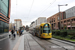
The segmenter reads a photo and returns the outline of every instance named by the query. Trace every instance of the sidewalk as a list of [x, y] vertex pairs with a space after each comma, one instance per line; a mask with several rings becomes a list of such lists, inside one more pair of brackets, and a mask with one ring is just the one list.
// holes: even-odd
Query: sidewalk
[[11, 34], [11, 32], [6, 34], [8, 34], [8, 36], [3, 38], [4, 39], [0, 39], [0, 50], [12, 50], [16, 43], [20, 37], [19, 37], [17, 34], [15, 38], [13, 37], [12, 39], [12, 35], [9, 39], [9, 34]]

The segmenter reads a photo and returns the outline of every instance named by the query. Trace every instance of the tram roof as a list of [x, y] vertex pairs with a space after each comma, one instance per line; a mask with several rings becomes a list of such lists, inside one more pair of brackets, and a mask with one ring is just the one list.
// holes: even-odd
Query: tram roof
[[[42, 23], [39, 25], [42, 26], [45, 24], [47, 23]], [[49, 24], [51, 27], [51, 24], [49, 23], [46, 24]]]

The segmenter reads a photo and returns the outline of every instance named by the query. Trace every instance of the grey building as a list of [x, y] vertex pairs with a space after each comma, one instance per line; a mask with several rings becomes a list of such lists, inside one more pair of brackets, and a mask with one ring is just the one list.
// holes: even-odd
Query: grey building
[[74, 17], [75, 15], [75, 6], [65, 11], [66, 15], [66, 18]]

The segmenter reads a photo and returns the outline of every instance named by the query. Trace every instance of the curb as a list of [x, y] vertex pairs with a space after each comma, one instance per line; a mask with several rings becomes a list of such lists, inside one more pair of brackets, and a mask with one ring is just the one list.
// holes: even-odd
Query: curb
[[68, 42], [73, 43], [75, 44], [75, 42], [67, 40], [57, 38], [53, 37], [53, 38], [61, 40]]

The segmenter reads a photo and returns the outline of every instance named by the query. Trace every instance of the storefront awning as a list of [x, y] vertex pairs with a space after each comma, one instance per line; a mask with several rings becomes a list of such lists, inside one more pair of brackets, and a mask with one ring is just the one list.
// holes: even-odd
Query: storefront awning
[[69, 27], [71, 27], [71, 25], [66, 26]]

